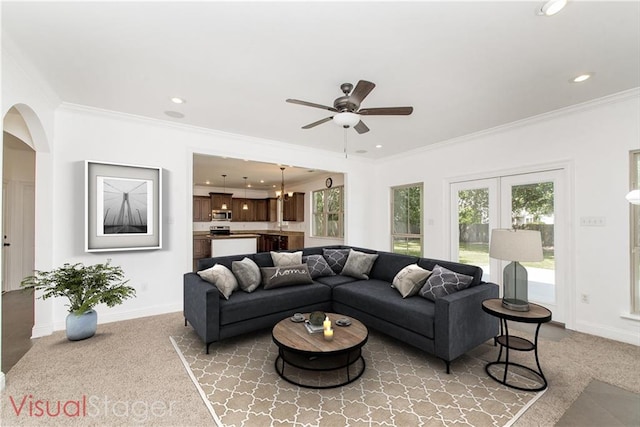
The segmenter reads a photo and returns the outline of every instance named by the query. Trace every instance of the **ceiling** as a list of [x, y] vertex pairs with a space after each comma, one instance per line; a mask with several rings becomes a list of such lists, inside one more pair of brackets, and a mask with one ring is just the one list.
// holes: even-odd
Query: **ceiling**
[[[285, 190], [291, 186], [327, 177], [330, 173], [326, 171], [297, 167], [293, 165], [282, 165], [222, 157], [195, 154], [193, 165], [193, 179], [194, 185], [199, 185], [219, 187], [223, 187], [225, 180], [221, 175], [226, 173], [226, 187], [235, 189], [244, 188], [244, 176], [247, 176], [247, 183], [252, 189], [272, 192], [281, 188], [282, 174], [280, 167], [284, 167]], [[337, 172], [332, 175], [339, 175]]]
[[[2, 33], [35, 66], [63, 101], [299, 145], [343, 152], [344, 130], [330, 122], [305, 131], [300, 127], [330, 115], [324, 110], [285, 103], [288, 97], [329, 105], [341, 94], [339, 84], [366, 79], [378, 85], [364, 101], [361, 107], [414, 106], [413, 115], [389, 117], [371, 116], [364, 118], [371, 131], [361, 135], [350, 129], [347, 134], [349, 155], [380, 158], [513, 122], [640, 86], [640, 3], [636, 1], [616, 2], [570, 1], [565, 9], [553, 17], [536, 16], [542, 1], [482, 2], [377, 2], [9, 2], [2, 2]], [[570, 78], [585, 72], [595, 72], [594, 77], [581, 84], [569, 83]], [[177, 95], [187, 102], [176, 106], [169, 99]], [[164, 114], [171, 110], [185, 115], [179, 119]]]

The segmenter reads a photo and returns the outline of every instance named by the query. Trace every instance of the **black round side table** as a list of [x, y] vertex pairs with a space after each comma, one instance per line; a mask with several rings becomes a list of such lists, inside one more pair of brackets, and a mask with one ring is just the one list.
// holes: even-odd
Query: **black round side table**
[[[489, 314], [500, 318], [500, 335], [495, 338], [495, 342], [500, 345], [500, 349], [497, 361], [488, 363], [485, 367], [485, 370], [489, 376], [498, 382], [512, 388], [524, 391], [540, 391], [546, 389], [548, 384], [540, 366], [537, 349], [538, 345], [538, 336], [541, 325], [551, 320], [552, 315], [551, 311], [544, 307], [537, 304], [529, 303], [531, 309], [526, 312], [522, 312], [510, 310], [502, 306], [502, 300], [497, 298], [483, 301], [482, 306], [483, 310]], [[510, 366], [517, 366], [530, 372], [536, 376], [541, 385], [537, 387], [528, 388], [509, 383], [507, 379], [508, 371]], [[517, 322], [537, 324], [534, 340], [533, 342], [527, 339], [509, 334], [507, 323], [508, 320]], [[529, 367], [513, 362], [509, 361], [509, 350], [524, 351], [533, 351], [537, 367], [537, 371]], [[504, 372], [502, 380], [490, 372], [489, 367], [495, 365], [504, 365]], [[501, 361], [503, 348], [505, 351], [505, 361]]]

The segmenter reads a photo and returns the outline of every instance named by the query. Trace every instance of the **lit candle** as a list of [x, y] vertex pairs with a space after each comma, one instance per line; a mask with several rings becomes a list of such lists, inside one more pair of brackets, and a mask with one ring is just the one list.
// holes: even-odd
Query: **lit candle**
[[323, 323], [323, 328], [325, 331], [331, 329], [331, 322], [327, 315]]
[[329, 328], [324, 330], [324, 339], [328, 341], [334, 340], [333, 339], [333, 333], [334, 333], [333, 329]]

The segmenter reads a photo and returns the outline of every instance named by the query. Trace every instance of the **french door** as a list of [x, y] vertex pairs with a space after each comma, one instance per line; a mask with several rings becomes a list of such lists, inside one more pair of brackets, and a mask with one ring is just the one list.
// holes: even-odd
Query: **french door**
[[565, 219], [564, 169], [519, 174], [451, 183], [451, 260], [483, 267], [483, 279], [502, 285], [502, 272], [508, 261], [497, 260], [489, 257], [489, 240], [492, 228], [515, 228], [539, 230], [542, 236], [544, 258], [542, 262], [522, 263], [527, 270], [529, 279], [528, 294], [529, 301], [543, 305], [553, 311], [553, 321], [565, 323], [567, 294], [566, 266], [566, 240], [564, 227]]

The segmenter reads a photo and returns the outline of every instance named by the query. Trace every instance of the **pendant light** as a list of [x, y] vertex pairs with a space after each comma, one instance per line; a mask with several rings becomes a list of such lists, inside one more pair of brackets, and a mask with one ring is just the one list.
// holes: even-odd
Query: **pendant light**
[[[223, 182], [223, 193], [226, 194], [226, 174], [223, 174], [222, 176], [224, 181]], [[226, 203], [224, 201], [225, 199], [223, 198], [223, 203], [222, 201], [221, 209], [224, 210], [228, 209], [228, 207]]]
[[244, 202], [242, 208], [244, 210], [248, 210], [247, 198], [246, 194], [247, 184], [247, 176], [243, 177], [243, 178], [245, 182], [244, 187], [245, 185], [244, 194]]

